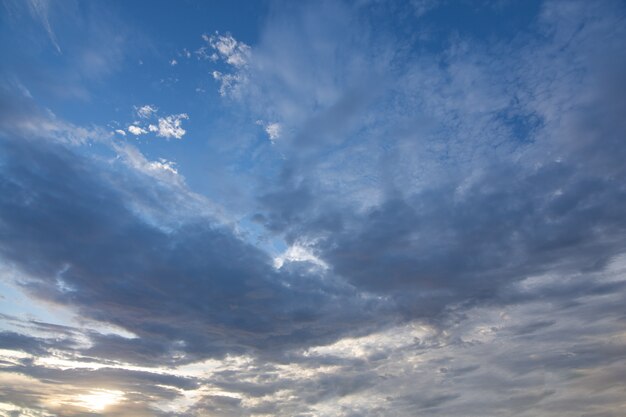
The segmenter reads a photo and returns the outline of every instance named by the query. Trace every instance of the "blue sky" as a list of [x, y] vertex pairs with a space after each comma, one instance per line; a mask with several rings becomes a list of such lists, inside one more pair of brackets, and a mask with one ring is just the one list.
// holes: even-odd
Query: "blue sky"
[[15, 416], [564, 416], [621, 416], [625, 407], [626, 329], [623, 306], [626, 298], [626, 144], [626, 6], [620, 1], [380, 1], [260, 2], [5, 0], [0, 4], [0, 351], [0, 415]]

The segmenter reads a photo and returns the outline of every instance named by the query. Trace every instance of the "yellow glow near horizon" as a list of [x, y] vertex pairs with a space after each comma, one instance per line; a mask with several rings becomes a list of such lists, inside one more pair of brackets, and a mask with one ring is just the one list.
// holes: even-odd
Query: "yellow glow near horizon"
[[119, 402], [122, 398], [124, 394], [123, 392], [114, 390], [96, 389], [98, 390], [93, 390], [88, 394], [78, 395], [76, 400], [75, 405], [89, 409], [91, 411], [103, 411], [108, 406]]

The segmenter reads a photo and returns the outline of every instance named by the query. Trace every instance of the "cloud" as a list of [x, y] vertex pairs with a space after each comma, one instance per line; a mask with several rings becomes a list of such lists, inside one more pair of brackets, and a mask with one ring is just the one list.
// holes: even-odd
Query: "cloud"
[[230, 34], [224, 35], [220, 35], [216, 32], [213, 36], [203, 35], [203, 38], [215, 52], [209, 56], [206, 47], [201, 48], [198, 52], [200, 55], [213, 61], [220, 61], [226, 64], [235, 71], [227, 74], [217, 70], [212, 71], [213, 78], [220, 83], [219, 93], [222, 97], [230, 96], [235, 97], [238, 95], [237, 90], [247, 81], [247, 64], [250, 58], [251, 47], [244, 43], [233, 38]]
[[[158, 125], [150, 123], [145, 127], [140, 126], [138, 121], [128, 127], [129, 133], [136, 135], [142, 135], [151, 132], [161, 137], [181, 139], [186, 134], [186, 130], [182, 126], [182, 120], [189, 119], [189, 116], [185, 113], [181, 113], [158, 118]], [[155, 105], [145, 105], [140, 107], [135, 106], [136, 115], [141, 119], [150, 119], [156, 116], [158, 109]]]
[[282, 254], [274, 259], [274, 265], [276, 268], [280, 268], [287, 262], [309, 262], [312, 264], [322, 268], [329, 268], [326, 264], [312, 253], [304, 246], [297, 244], [290, 247]]
[[55, 99], [88, 101], [101, 94], [96, 84], [104, 85], [109, 76], [123, 68], [127, 51], [146, 46], [146, 38], [133, 25], [128, 25], [112, 12], [94, 4], [81, 8], [73, 1], [63, 3], [51, 2], [47, 0], [33, 0], [23, 1], [7, 0], [2, 2], [3, 14], [6, 31], [5, 62], [3, 66], [3, 73], [8, 76], [19, 74], [22, 82], [41, 99], [45, 96]]
[[238, 68], [246, 65], [250, 52], [250, 47], [244, 43], [233, 38], [231, 34], [221, 35], [217, 31], [213, 36], [203, 35], [203, 38], [216, 53], [212, 58], [213, 60], [222, 59], [228, 64]]
[[[180, 139], [186, 134], [186, 130], [182, 128], [181, 124], [183, 119], [189, 119], [188, 115], [184, 113], [176, 115], [171, 115], [163, 118], [159, 118], [158, 123], [158, 127], [157, 136], [168, 138], [173, 138]], [[150, 127], [152, 132], [154, 128]]]
[[265, 130], [269, 137], [271, 141], [273, 141], [279, 138], [281, 133], [281, 128], [280, 124], [276, 123], [270, 123], [266, 125]]
[[86, 143], [90, 141], [97, 141], [101, 138], [110, 136], [111, 132], [99, 127], [83, 127], [58, 118], [51, 110], [37, 106], [34, 100], [19, 87], [12, 84], [0, 83], [0, 106], [3, 110], [0, 114], [0, 131], [7, 135], [26, 135], [33, 138], [46, 139], [64, 143], [77, 145]]
[[156, 106], [152, 105], [145, 105], [139, 107], [135, 106], [135, 111], [137, 115], [138, 116], [143, 119], [148, 119], [150, 118], [157, 113], [158, 109]]
[[134, 169], [158, 180], [178, 186], [184, 186], [184, 179], [179, 174], [175, 163], [162, 158], [156, 161], [150, 161], [136, 148], [130, 145], [116, 145], [115, 148], [117, 153], [128, 165]]
[[162, 170], [169, 172], [176, 175], [179, 173], [175, 167], [175, 163], [171, 161], [169, 161], [163, 158], [160, 158], [159, 161], [152, 161], [149, 165], [149, 169]]
[[[623, 107], [608, 89], [596, 88], [608, 68], [580, 58], [595, 48], [594, 56], [617, 56], [620, 43], [599, 45], [597, 40], [612, 33], [617, 23], [600, 8], [579, 4], [568, 11], [568, 19], [600, 19], [603, 23], [579, 30], [559, 18], [560, 9], [548, 2], [541, 18], [546, 28], [557, 28], [548, 42], [538, 34], [526, 33], [525, 46], [507, 55], [508, 41], [455, 41], [442, 53], [433, 55], [413, 54], [409, 46], [378, 38], [370, 25], [358, 19], [352, 26], [344, 23], [357, 11], [334, 5], [289, 10], [289, 19], [277, 13], [269, 23], [260, 43], [251, 52], [245, 68], [232, 73], [247, 80], [236, 88], [242, 104], [259, 120], [280, 120], [286, 134], [277, 144], [286, 161], [274, 187], [258, 198], [266, 227], [293, 243], [302, 239], [315, 242], [310, 249], [335, 272], [362, 290], [393, 296], [411, 315], [430, 315], [457, 301], [497, 300], [505, 287], [530, 275], [551, 271], [565, 274], [601, 268], [626, 247], [621, 235], [626, 225], [617, 213], [624, 209], [624, 190], [613, 180], [623, 174], [621, 164], [611, 157], [624, 151], [614, 146], [625, 131], [613, 109]], [[556, 85], [549, 80], [574, 68], [576, 74]], [[385, 77], [382, 67], [400, 61], [393, 78]], [[564, 52], [558, 64], [551, 57], [557, 49]], [[603, 128], [590, 121], [605, 120]], [[613, 86], [625, 84], [615, 78]], [[314, 23], [324, 21], [324, 30]], [[589, 117], [591, 107], [599, 111]]]
[[[190, 203], [188, 193], [181, 189], [169, 162], [147, 162], [131, 146], [120, 150], [134, 169], [130, 171], [83, 160], [70, 149], [52, 143], [17, 140], [4, 141], [1, 187], [6, 196], [0, 208], [2, 233], [7, 236], [0, 248], [2, 259], [20, 269], [26, 278], [22, 285], [34, 296], [76, 308], [82, 316], [120, 326], [139, 337], [139, 341], [126, 341], [131, 352], [138, 343], [148, 342], [149, 349], [134, 360], [187, 362], [206, 357], [251, 349], [275, 349], [277, 345], [298, 345], [312, 339], [332, 338], [369, 315], [358, 313], [361, 302], [347, 287], [341, 307], [323, 295], [343, 287], [340, 283], [313, 276], [305, 279], [306, 272], [291, 268], [275, 269], [268, 255], [239, 239], [229, 227], [202, 213], [204, 202]], [[44, 185], [52, 171], [55, 178], [65, 178], [62, 183]], [[60, 229], [66, 237], [61, 245], [54, 236]], [[42, 205], [50, 208], [49, 215], [37, 210]], [[28, 209], [20, 196], [28, 193]], [[109, 352], [113, 357], [123, 350], [115, 349]], [[62, 277], [64, 288], [59, 287], [57, 277]], [[26, 224], [45, 224], [45, 227], [30, 227]], [[337, 320], [328, 321], [322, 317], [337, 316]], [[37, 263], [30, 263], [31, 255], [38, 259]], [[154, 305], [162, 306], [157, 312], [152, 309]], [[164, 181], [154, 184], [154, 177]], [[81, 200], [80, 207], [71, 202]], [[172, 281], [172, 273], [180, 278]]]
[[58, 43], [58, 41], [50, 23], [49, 18], [49, 0], [29, 0], [28, 3], [29, 9], [33, 17], [40, 21], [40, 22], [46, 31], [51, 42], [59, 54], [61, 53], [61, 49]]
[[236, 95], [236, 91], [239, 85], [243, 83], [246, 79], [240, 74], [224, 74], [218, 71], [213, 71], [212, 75], [214, 79], [220, 82], [219, 92], [222, 97], [226, 97], [230, 95]]
[[[206, 36], [217, 73], [234, 115], [229, 129], [237, 129], [242, 120], [260, 121], [273, 144], [258, 140], [258, 127], [250, 121], [251, 142], [236, 142], [237, 157], [225, 162], [247, 174], [239, 180], [254, 191], [242, 198], [245, 215], [220, 216], [210, 200], [191, 191], [170, 156], [148, 158], [138, 148], [54, 117], [25, 97], [2, 96], [0, 174], [0, 258], [36, 305], [65, 305], [82, 318], [123, 328], [123, 334], [14, 320], [1, 337], [0, 402], [11, 403], [13, 413], [86, 414], [74, 400], [120, 391], [105, 415], [299, 415], [401, 417], [411, 415], [481, 416], [493, 414], [548, 417], [577, 414], [617, 417], [624, 407], [623, 382], [626, 371], [623, 303], [625, 295], [626, 199], [624, 157], [625, 63], [621, 6], [607, 3], [544, 3], [533, 23], [513, 37], [445, 36], [437, 40], [414, 36], [414, 5], [430, 6], [430, 2], [387, 8], [365, 2], [354, 5], [328, 3], [272, 9], [258, 43], [251, 48], [228, 36]], [[182, 138], [184, 113], [160, 118], [150, 112], [157, 122], [133, 127], [165, 137]], [[207, 182], [225, 181], [215, 174]]]
[[[417, 322], [393, 326], [364, 336], [346, 337], [333, 343], [292, 350], [282, 359], [270, 361], [265, 357], [232, 355], [220, 361], [171, 368], [153, 372], [105, 367], [96, 370], [80, 368], [62, 370], [49, 365], [48, 369], [23, 364], [11, 365], [11, 370], [34, 379], [20, 391], [42, 396], [50, 395], [52, 387], [36, 382], [54, 380], [74, 396], [88, 393], [94, 386], [135, 394], [135, 404], [159, 412], [159, 405], [178, 402], [182, 392], [195, 400], [176, 410], [187, 415], [269, 413], [279, 416], [312, 413], [334, 416], [363, 415], [367, 416], [408, 415], [417, 408], [426, 415], [480, 416], [494, 409], [513, 414], [532, 410], [533, 414], [545, 417], [604, 409], [607, 416], [617, 416], [623, 402], [618, 382], [625, 366], [624, 341], [620, 338], [622, 315], [619, 307], [624, 294], [623, 288], [611, 295], [582, 293], [572, 298], [578, 305], [554, 303], [555, 299], [534, 300], [504, 307], [478, 306], [462, 309], [462, 317], [452, 315], [443, 332], [438, 325]], [[609, 282], [617, 278], [623, 282], [624, 259], [613, 263], [605, 272], [577, 277], [582, 281]], [[117, 342], [108, 346], [111, 352], [141, 352], [137, 345], [130, 350]], [[551, 324], [535, 326], [534, 332], [518, 331], [543, 321], [546, 316], [551, 318]], [[590, 400], [584, 395], [592, 385], [598, 394]], [[107, 351], [92, 348], [84, 353], [102, 356]], [[614, 344], [605, 344], [599, 334], [614, 339]], [[570, 284], [559, 277], [556, 284], [565, 288]], [[124, 398], [119, 405], [128, 407], [133, 398]], [[94, 346], [104, 346], [102, 338], [93, 338]], [[196, 370], [203, 376], [183, 376]], [[20, 379], [13, 378], [13, 386], [18, 387]], [[573, 309], [586, 314], [572, 314]]]
[[272, 143], [281, 136], [281, 131], [282, 129], [280, 123], [275, 122], [271, 123], [266, 123], [261, 120], [257, 120], [257, 124], [263, 127], [269, 138]]
[[146, 130], [140, 127], [135, 125], [132, 125], [128, 127], [129, 134], [130, 133], [137, 136], [140, 135], [145, 134], [148, 132]]

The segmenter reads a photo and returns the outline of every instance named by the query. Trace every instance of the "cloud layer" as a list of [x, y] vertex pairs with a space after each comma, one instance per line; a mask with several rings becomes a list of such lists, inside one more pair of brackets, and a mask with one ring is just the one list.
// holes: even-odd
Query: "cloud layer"
[[[203, 118], [189, 100], [137, 106], [135, 100], [105, 128], [72, 121], [56, 115], [3, 66], [0, 107], [0, 262], [4, 295], [0, 337], [0, 412], [7, 415], [130, 416], [343, 416], [619, 416], [624, 407], [626, 259], [626, 167], [624, 6], [613, 2], [541, 2], [525, 21], [486, 36], [475, 22], [467, 27], [438, 17], [450, 13], [450, 5], [434, 2], [345, 4], [272, 4], [256, 42], [241, 42], [233, 33], [204, 35], [199, 49], [187, 44], [174, 67], [164, 60], [163, 71], [187, 71], [196, 64], [213, 83], [215, 102], [193, 102], [220, 107], [219, 121], [198, 133]], [[48, 18], [50, 4], [31, 6], [58, 54], [62, 50]], [[495, 20], [515, 15], [518, 6], [483, 4], [477, 12]], [[31, 310], [23, 315], [11, 297], [23, 297]], [[221, 185], [229, 198], [215, 200], [210, 190]], [[151, 134], [176, 141], [144, 141]], [[230, 128], [216, 132], [221, 122]]]

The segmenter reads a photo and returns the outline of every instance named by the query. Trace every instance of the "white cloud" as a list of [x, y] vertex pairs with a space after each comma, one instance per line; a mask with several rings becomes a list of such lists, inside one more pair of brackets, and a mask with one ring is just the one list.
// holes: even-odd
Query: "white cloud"
[[[168, 138], [172, 138], [180, 139], [186, 134], [186, 130], [181, 127], [181, 123], [183, 119], [189, 119], [188, 115], [184, 113], [176, 115], [171, 115], [163, 118], [159, 118], [158, 123], [158, 131], [157, 136]], [[150, 131], [154, 131], [155, 126], [149, 126]]]
[[139, 107], [135, 106], [135, 110], [137, 115], [141, 118], [147, 119], [154, 115], [158, 110], [157, 106], [151, 105], [146, 105]]
[[126, 136], [126, 132], [124, 130], [120, 129], [116, 129], [115, 132], [122, 136]]
[[265, 130], [269, 137], [272, 142], [280, 137], [281, 131], [282, 129], [280, 124], [278, 123], [271, 123], [265, 126]]
[[146, 130], [140, 127], [135, 125], [132, 125], [128, 127], [129, 134], [130, 133], [137, 136], [140, 135], [145, 134], [148, 132]]
[[[186, 130], [181, 127], [182, 120], [189, 118], [187, 114], [182, 113], [159, 118], [157, 124], [150, 123], [145, 127], [139, 126], [139, 122], [135, 121], [134, 124], [128, 127], [128, 132], [134, 135], [142, 135], [151, 132], [161, 137], [181, 139], [186, 134]], [[155, 105], [145, 105], [140, 107], [135, 106], [136, 115], [140, 118], [145, 119], [150, 119], [157, 113], [158, 109]], [[121, 134], [119, 131], [116, 132]]]
[[169, 172], [173, 174], [178, 174], [178, 171], [175, 166], [177, 164], [160, 157], [158, 161], [150, 161], [147, 166], [147, 169], [152, 170], [160, 170]]
[[173, 59], [170, 61], [170, 65], [172, 66], [176, 66], [178, 64], [177, 60]]
[[241, 73], [229, 74], [224, 74], [218, 71], [214, 71], [212, 74], [214, 79], [220, 82], [220, 86], [219, 91], [220, 95], [224, 97], [228, 95], [236, 95], [236, 91], [238, 91], [238, 88], [242, 83], [245, 79]]
[[159, 180], [170, 184], [179, 186], [183, 185], [184, 180], [179, 174], [174, 162], [161, 158], [155, 161], [150, 161], [136, 148], [130, 145], [116, 146], [114, 144], [114, 149], [126, 164], [134, 169]]
[[246, 44], [235, 39], [229, 34], [225, 35], [221, 35], [217, 32], [213, 36], [203, 35], [203, 38], [215, 52], [209, 56], [205, 48], [201, 48], [197, 53], [203, 58], [218, 61], [219, 59], [235, 68], [235, 72], [225, 74], [217, 70], [212, 73], [214, 79], [220, 82], [219, 92], [221, 96], [231, 95], [236, 96], [240, 86], [245, 84], [247, 78], [245, 70], [249, 61], [251, 48]]
[[328, 269], [328, 265], [322, 260], [316, 256], [307, 248], [299, 244], [295, 244], [290, 246], [286, 251], [274, 259], [274, 265], [278, 270], [283, 266], [285, 262], [309, 262], [315, 265], [324, 269]]
[[264, 129], [272, 143], [281, 136], [282, 131], [282, 127], [280, 123], [275, 122], [271, 123], [267, 123], [261, 120], [257, 120], [256, 124], [264, 127]]
[[220, 35], [217, 31], [216, 34], [212, 36], [203, 35], [203, 39], [209, 43], [209, 44], [225, 62], [236, 67], [241, 67], [247, 64], [250, 53], [250, 47], [246, 44], [235, 39], [230, 34]]

